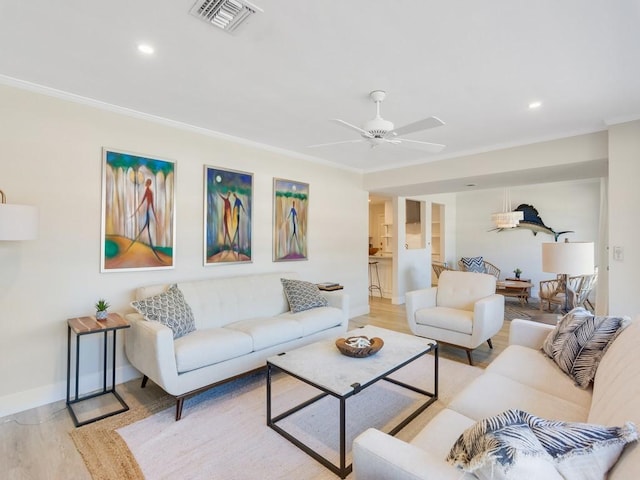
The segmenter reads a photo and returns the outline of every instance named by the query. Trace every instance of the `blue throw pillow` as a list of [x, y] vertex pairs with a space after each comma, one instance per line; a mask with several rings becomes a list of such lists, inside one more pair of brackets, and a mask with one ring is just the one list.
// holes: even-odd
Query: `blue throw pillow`
[[482, 255], [481, 257], [462, 257], [462, 262], [464, 266], [465, 271], [481, 273], [486, 273], [486, 272]]

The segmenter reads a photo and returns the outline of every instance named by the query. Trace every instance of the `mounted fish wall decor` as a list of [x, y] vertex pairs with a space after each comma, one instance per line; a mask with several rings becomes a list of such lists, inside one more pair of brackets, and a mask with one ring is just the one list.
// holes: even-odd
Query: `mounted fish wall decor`
[[[524, 218], [517, 224], [516, 228], [523, 228], [531, 230], [535, 236], [540, 232], [554, 236], [555, 241], [557, 242], [559, 236], [568, 233], [574, 233], [574, 231], [563, 231], [557, 232], [550, 227], [546, 226], [540, 217], [538, 211], [534, 206], [526, 204], [521, 204], [513, 211], [519, 211], [523, 212]], [[499, 232], [506, 229], [501, 228], [495, 228], [490, 230]]]

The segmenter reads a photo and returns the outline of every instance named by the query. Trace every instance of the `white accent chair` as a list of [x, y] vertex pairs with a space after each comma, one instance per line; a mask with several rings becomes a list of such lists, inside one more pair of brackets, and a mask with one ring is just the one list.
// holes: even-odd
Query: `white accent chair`
[[504, 320], [504, 297], [496, 293], [496, 279], [493, 275], [480, 273], [453, 271], [446, 270], [441, 273], [438, 282], [438, 286], [406, 293], [406, 313], [409, 326], [413, 334], [464, 348], [467, 352], [468, 362], [472, 365], [471, 351], [486, 341], [492, 349], [491, 337], [501, 330]]

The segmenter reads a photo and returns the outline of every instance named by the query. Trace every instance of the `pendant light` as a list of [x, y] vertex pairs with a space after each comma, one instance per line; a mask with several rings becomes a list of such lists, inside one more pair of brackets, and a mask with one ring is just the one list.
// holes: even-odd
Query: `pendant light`
[[504, 192], [503, 205], [503, 212], [491, 214], [492, 220], [497, 228], [505, 229], [517, 227], [520, 220], [524, 219], [524, 213], [520, 211], [512, 211], [511, 208], [510, 194], [509, 189], [506, 188]]

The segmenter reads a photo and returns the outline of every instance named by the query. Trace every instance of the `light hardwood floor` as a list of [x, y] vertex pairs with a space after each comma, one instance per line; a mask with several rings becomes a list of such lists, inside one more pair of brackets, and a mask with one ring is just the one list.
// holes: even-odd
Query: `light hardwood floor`
[[[0, 478], [15, 480], [29, 479], [33, 480], [52, 479], [84, 480], [91, 478], [69, 434], [74, 427], [63, 400], [54, 403], [9, 416], [0, 419]], [[406, 322], [404, 305], [392, 305], [389, 300], [374, 298], [370, 300], [370, 314], [352, 319], [349, 323], [350, 328], [370, 324], [393, 330], [410, 333]], [[165, 394], [150, 381], [146, 389], [140, 389], [140, 380], [133, 380], [117, 386], [118, 391], [132, 408], [149, 404]], [[489, 349], [486, 343], [473, 352], [475, 365], [485, 367], [507, 344], [509, 322], [505, 322], [505, 326], [501, 332], [493, 338], [494, 350]], [[464, 350], [444, 345], [440, 349], [440, 356], [466, 363], [466, 354]]]

